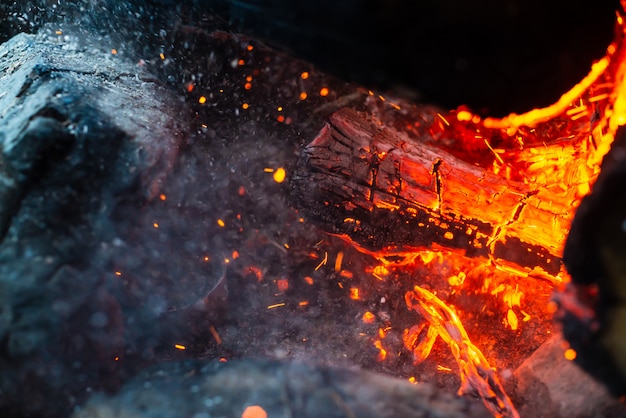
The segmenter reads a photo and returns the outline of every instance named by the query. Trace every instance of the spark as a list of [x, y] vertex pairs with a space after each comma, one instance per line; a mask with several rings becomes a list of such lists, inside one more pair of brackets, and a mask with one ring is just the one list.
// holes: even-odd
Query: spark
[[243, 103], [241, 107], [243, 108], [241, 109], [247, 110], [249, 108], [249, 104], [247, 103]]
[[603, 93], [605, 94], [601, 94], [591, 97], [588, 99], [590, 103], [591, 103], [603, 100], [609, 97], [609, 94], [607, 93]]
[[280, 167], [274, 171], [273, 178], [276, 183], [283, 183], [285, 180], [286, 176], [286, 172], [284, 168], [282, 167]]
[[319, 93], [320, 95], [320, 96], [324, 97], [328, 96], [329, 92], [330, 92], [328, 88], [326, 87], [322, 87], [324, 88], [321, 88]]
[[325, 266], [328, 260], [328, 254], [326, 251], [324, 257], [320, 263], [316, 266], [315, 271], [319, 270], [324, 264]]
[[216, 221], [218, 226], [223, 227], [225, 227], [225, 223], [224, 220], [220, 219], [219, 219]]
[[344, 255], [342, 251], [339, 251], [337, 254], [334, 267], [335, 272], [337, 272], [341, 271], [342, 262], [343, 258]]
[[450, 124], [446, 119], [444, 116], [439, 113], [437, 113], [437, 115], [445, 124], [445, 125], [449, 127], [450, 125]]
[[276, 304], [270, 305], [266, 308], [269, 310], [270, 309], [274, 309], [276, 308], [285, 306], [285, 303], [278, 303]]
[[305, 80], [309, 78], [309, 73], [305, 71], [306, 72], [302, 72], [300, 76], [301, 78], [301, 79]]
[[577, 355], [576, 351], [574, 349], [570, 348], [564, 351], [564, 357], [568, 360], [572, 361], [576, 359]]
[[160, 194], [159, 197], [161, 201], [165, 201], [167, 198], [165, 194]]
[[174, 347], [179, 350], [186, 350], [186, 347], [183, 345], [179, 344], [175, 344]]
[[484, 142], [486, 145], [492, 152], [500, 163], [500, 164], [504, 164], [503, 160], [501, 158], [498, 154], [491, 146], [488, 140], [485, 137]]
[[307, 99], [308, 95], [306, 92], [301, 92], [299, 96], [299, 99], [302, 101]]
[[218, 345], [220, 345], [222, 344], [222, 340], [217, 331], [213, 325], [209, 325], [209, 330], [214, 338]]
[[120, 271], [115, 271], [115, 275], [118, 276], [122, 276], [122, 272]]
[[200, 96], [198, 100], [199, 103], [202, 104], [206, 103], [207, 99], [205, 96]]
[[159, 56], [161, 60], [165, 60], [165, 57], [163, 53], [160, 53]]

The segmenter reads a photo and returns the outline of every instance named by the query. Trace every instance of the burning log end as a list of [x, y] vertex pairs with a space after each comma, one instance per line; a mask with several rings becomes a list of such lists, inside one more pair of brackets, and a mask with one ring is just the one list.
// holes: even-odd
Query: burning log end
[[626, 177], [626, 130], [621, 127], [609, 154], [604, 159], [601, 172], [591, 194], [583, 200], [576, 214], [564, 249], [564, 262], [573, 279], [567, 290], [555, 295], [560, 307], [558, 314], [563, 325], [563, 332], [572, 347], [577, 353], [576, 362], [590, 374], [607, 385], [615, 395], [626, 395], [626, 195], [623, 190]]
[[[525, 212], [538, 213], [537, 219], [554, 219], [556, 215], [544, 210], [534, 191], [526, 185], [507, 180], [460, 158], [435, 145], [433, 138], [412, 138], [353, 110], [344, 108], [332, 114], [317, 136], [304, 150], [291, 181], [291, 202], [313, 218], [323, 223], [334, 233], [348, 236], [367, 251], [417, 250], [427, 248], [444, 248], [458, 251], [469, 257], [487, 257], [504, 266], [517, 266], [516, 270], [546, 272], [550, 275], [557, 275], [562, 267], [556, 248], [549, 248], [534, 240], [535, 230], [521, 226]], [[549, 229], [549, 225], [535, 225], [535, 227]], [[530, 199], [538, 200], [528, 205]]]

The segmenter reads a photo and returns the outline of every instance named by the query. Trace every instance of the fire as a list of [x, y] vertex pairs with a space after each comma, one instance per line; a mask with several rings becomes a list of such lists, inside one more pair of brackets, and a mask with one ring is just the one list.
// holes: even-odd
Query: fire
[[[489, 164], [477, 157], [477, 163], [510, 181], [510, 201], [473, 193], [469, 190], [451, 192], [427, 203], [441, 213], [444, 209], [461, 216], [470, 214], [465, 208], [470, 197], [476, 206], [483, 207], [482, 219], [498, 226], [488, 240], [490, 264], [495, 268], [520, 277], [539, 275], [557, 284], [569, 280], [563, 269], [555, 273], [523, 268], [498, 258], [495, 249], [496, 244], [514, 238], [548, 250], [548, 256], [559, 260], [574, 211], [583, 196], [589, 192], [598, 173], [602, 159], [609, 149], [618, 127], [626, 123], [626, 48], [623, 44], [626, 31], [622, 17], [618, 13], [618, 27], [615, 40], [607, 49], [607, 55], [593, 65], [589, 74], [554, 104], [542, 109], [536, 109], [521, 115], [513, 114], [501, 119], [487, 118], [483, 121], [464, 107], [446, 114], [437, 113], [431, 132], [446, 137], [462, 136], [468, 139], [463, 152], [469, 153], [482, 142], [491, 155]], [[477, 393], [495, 417], [517, 417], [518, 413], [499, 382], [495, 371], [481, 352], [471, 341], [456, 310], [423, 287], [416, 285], [405, 296], [407, 306], [426, 321], [404, 330], [403, 344], [413, 352], [416, 364], [425, 360], [430, 354], [436, 339], [441, 338], [449, 347], [457, 363], [462, 383], [459, 394]], [[485, 280], [480, 290], [500, 298], [506, 310], [502, 323], [514, 332], [532, 317], [521, 308], [527, 292], [532, 294], [533, 290], [526, 280], [512, 285]], [[424, 266], [432, 263], [441, 251], [421, 251], [418, 258], [406, 256], [409, 265], [419, 259]], [[466, 272], [458, 271], [448, 277], [448, 284], [453, 289], [464, 286], [467, 276]], [[388, 251], [374, 254], [381, 262], [381, 266], [389, 266]], [[569, 347], [564, 353], [565, 359], [574, 360], [577, 352]], [[450, 230], [442, 235], [447, 239], [455, 238]], [[389, 201], [375, 203], [379, 207], [389, 207]], [[554, 307], [546, 306], [546, 312], [554, 311]], [[502, 197], [507, 191], [497, 191]]]
[[[589, 193], [619, 126], [626, 124], [626, 28], [619, 12], [615, 37], [604, 57], [592, 65], [589, 74], [551, 106], [501, 118], [482, 118], [464, 107], [444, 113], [424, 109], [419, 121], [404, 120], [399, 105], [370, 91], [368, 98], [382, 113], [364, 117], [354, 110], [337, 111], [308, 148], [306, 163], [314, 168], [300, 176], [328, 194], [314, 210], [320, 213], [331, 207], [333, 233], [380, 262], [364, 269], [379, 284], [402, 272], [424, 281], [405, 293], [405, 304], [420, 317], [402, 332], [402, 342], [418, 364], [430, 356], [437, 340], [443, 340], [455, 358], [461, 380], [460, 394], [478, 394], [495, 417], [518, 417], [517, 411], [501, 385], [496, 372], [480, 349], [481, 331], [471, 339], [463, 323], [475, 318], [453, 302], [460, 295], [485, 301], [478, 309], [488, 310], [514, 339], [531, 320], [554, 313], [555, 306], [546, 304], [541, 312], [527, 308], [530, 303], [549, 294], [543, 289], [561, 285], [569, 280], [560, 259], [575, 210], [584, 196]], [[381, 362], [388, 357], [383, 341], [388, 332], [371, 337]], [[442, 283], [437, 283], [425, 273], [446, 270]], [[348, 296], [357, 301], [367, 292], [351, 286]], [[341, 272], [344, 254], [340, 251], [335, 257], [334, 272]], [[368, 311], [361, 317], [364, 324], [372, 324], [377, 317]], [[329, 263], [329, 255], [325, 252], [315, 271]], [[391, 122], [379, 120], [386, 110], [392, 112]], [[569, 348], [563, 355], [574, 360], [577, 353]], [[367, 218], [373, 212], [372, 218], [390, 220], [391, 225]], [[323, 175], [333, 180], [321, 185], [312, 179], [324, 181]], [[331, 92], [326, 86], [319, 91], [324, 97]]]
[[[429, 335], [435, 333], [448, 344], [457, 362], [461, 376], [462, 384], [458, 394], [476, 393], [482, 398], [488, 408], [497, 416], [518, 417], [516, 410], [500, 384], [494, 371], [479, 349], [471, 342], [458, 316], [452, 308], [448, 306], [432, 293], [416, 285], [413, 291], [406, 294], [406, 303], [408, 307], [420, 313], [423, 318], [429, 323]], [[429, 355], [430, 349], [426, 352], [418, 351], [415, 356]], [[432, 342], [429, 343], [432, 348]]]

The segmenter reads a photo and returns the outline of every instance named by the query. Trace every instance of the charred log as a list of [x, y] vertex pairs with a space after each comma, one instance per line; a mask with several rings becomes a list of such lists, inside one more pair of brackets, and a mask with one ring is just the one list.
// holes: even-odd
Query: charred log
[[470, 257], [488, 257], [498, 264], [524, 270], [557, 274], [562, 266], [554, 248], [545, 248], [534, 236], [536, 230], [549, 229], [562, 208], [542, 204], [536, 190], [525, 184], [508, 180], [478, 167], [428, 143], [411, 138], [390, 128], [381, 128], [365, 116], [347, 108], [333, 114], [317, 136], [304, 150], [291, 184], [294, 204], [313, 217], [327, 224], [333, 233], [344, 234], [369, 251], [401, 252], [405, 250], [442, 247], [456, 250]]
[[591, 194], [583, 200], [575, 216], [564, 250], [564, 262], [573, 279], [570, 287], [556, 297], [561, 305], [560, 318], [562, 322], [565, 336], [577, 353], [576, 362], [592, 375], [609, 386], [615, 395], [626, 395], [626, 201], [624, 186], [626, 179], [626, 131], [622, 128], [617, 135], [610, 152], [603, 161], [601, 172]]

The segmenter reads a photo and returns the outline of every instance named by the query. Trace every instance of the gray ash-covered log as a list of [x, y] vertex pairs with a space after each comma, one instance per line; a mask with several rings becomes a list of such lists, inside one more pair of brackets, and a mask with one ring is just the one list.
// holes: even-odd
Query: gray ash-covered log
[[[153, 301], [161, 295], [173, 295], [169, 302], [193, 299], [193, 294], [172, 292], [164, 282], [143, 273], [144, 281], [134, 288], [132, 297], [124, 298], [116, 271], [130, 278], [147, 258], [136, 245], [141, 216], [126, 209], [144, 207], [156, 199], [163, 180], [171, 170], [182, 136], [180, 129], [186, 123], [185, 119], [173, 117], [176, 98], [140, 66], [112, 54], [95, 43], [83, 46], [75, 35], [64, 34], [62, 41], [54, 31], [43, 31], [38, 35], [20, 34], [0, 46], [0, 416], [66, 416], [73, 403], [86, 395], [85, 388], [113, 388], [129, 370], [117, 361], [132, 353], [128, 346], [152, 339], [145, 347], [154, 347], [164, 329], [156, 320], [160, 315], [154, 302], [142, 308], [133, 298], [148, 297], [148, 288]], [[132, 109], [132, 117], [124, 117], [123, 109]]]
[[379, 417], [485, 418], [490, 415], [482, 406], [471, 401], [438, 391], [435, 387], [427, 384], [415, 385], [405, 381], [366, 371], [326, 367], [314, 367], [303, 363], [260, 360], [242, 360], [224, 363], [197, 360], [159, 365], [143, 372], [126, 384], [118, 394], [108, 397], [103, 396], [95, 397], [74, 414], [74, 418], [128, 417], [143, 418], [168, 417], [264, 417], [282, 418], [295, 417], [305, 418], [330, 417], [336, 418]]
[[488, 257], [499, 265], [527, 272], [557, 274], [562, 267], [556, 249], [543, 246], [536, 232], [549, 227], [566, 210], [557, 204], [543, 204], [533, 186], [509, 180], [461, 159], [421, 138], [414, 139], [391, 128], [382, 127], [368, 116], [349, 109], [342, 109], [333, 114], [317, 136], [304, 150], [291, 182], [292, 200], [299, 209], [330, 226], [332, 233], [347, 235], [366, 250], [396, 253], [423, 248], [444, 248], [457, 250], [468, 257]]

